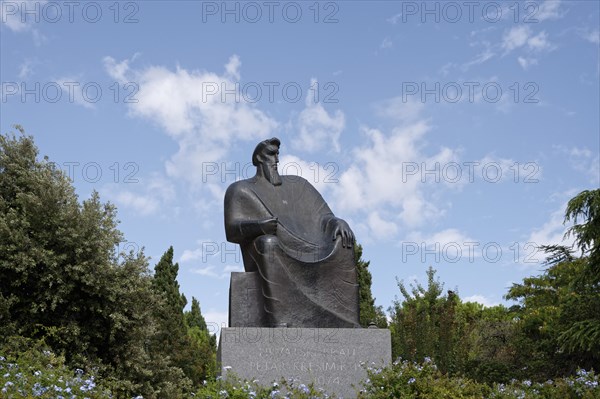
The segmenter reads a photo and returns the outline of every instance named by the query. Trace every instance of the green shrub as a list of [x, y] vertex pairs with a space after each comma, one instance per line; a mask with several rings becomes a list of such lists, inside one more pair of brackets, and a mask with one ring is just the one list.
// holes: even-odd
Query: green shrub
[[228, 373], [228, 377], [223, 379], [218, 376], [216, 380], [208, 381], [204, 381], [203, 387], [196, 393], [196, 398], [209, 399], [221, 398], [236, 399], [268, 399], [272, 398], [305, 399], [334, 398], [336, 396], [329, 395], [321, 390], [316, 388], [311, 384], [306, 385], [293, 380], [293, 379], [288, 380], [282, 379], [279, 383], [275, 383], [268, 385], [260, 385], [260, 381], [256, 380], [252, 381], [242, 380], [238, 378], [232, 373]]
[[534, 383], [528, 380], [522, 381], [513, 380], [509, 383], [489, 385], [466, 378], [452, 377], [441, 373], [436, 366], [430, 359], [426, 358], [425, 362], [421, 364], [404, 360], [396, 360], [390, 367], [380, 368], [367, 367], [368, 378], [363, 384], [363, 388], [359, 394], [359, 398], [380, 399], [396, 398], [409, 399], [444, 399], [466, 398], [479, 399], [483, 398], [494, 399], [589, 399], [600, 398], [599, 377], [592, 372], [580, 369], [575, 376], [562, 378], [554, 381], [550, 380], [542, 383]]
[[77, 398], [104, 399], [112, 397], [108, 389], [99, 385], [96, 380], [96, 374], [92, 371], [87, 373], [80, 369], [74, 371], [67, 368], [64, 357], [58, 356], [44, 347], [43, 343], [37, 343], [31, 348], [27, 349], [23, 352], [15, 352], [14, 348], [20, 346], [21, 342], [0, 352], [0, 397], [5, 399], [24, 398], [72, 399]]

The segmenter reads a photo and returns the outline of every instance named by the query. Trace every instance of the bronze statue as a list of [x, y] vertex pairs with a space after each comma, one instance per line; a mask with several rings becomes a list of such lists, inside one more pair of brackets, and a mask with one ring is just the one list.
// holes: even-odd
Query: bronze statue
[[293, 327], [359, 327], [359, 310], [357, 276], [354, 254], [354, 234], [346, 222], [334, 215], [322, 197], [308, 181], [298, 176], [280, 175], [277, 170], [280, 140], [274, 138], [259, 142], [252, 156], [253, 165], [258, 168], [255, 177], [230, 184], [225, 195], [225, 227], [227, 240], [240, 245], [246, 273], [239, 273], [244, 278], [256, 279], [257, 293], [247, 297], [250, 315], [244, 315], [244, 321], [232, 321], [231, 315], [236, 302], [232, 297], [244, 293], [234, 292], [233, 275], [230, 302], [230, 324], [270, 327], [284, 326]]

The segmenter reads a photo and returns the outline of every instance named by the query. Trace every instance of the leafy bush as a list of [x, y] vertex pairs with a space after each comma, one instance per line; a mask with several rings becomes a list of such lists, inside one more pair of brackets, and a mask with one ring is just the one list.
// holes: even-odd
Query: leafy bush
[[368, 378], [359, 394], [359, 398], [378, 399], [398, 398], [409, 399], [413, 398], [426, 399], [458, 398], [521, 399], [591, 399], [600, 397], [599, 377], [593, 373], [579, 368], [576, 376], [562, 378], [554, 381], [550, 380], [542, 383], [534, 383], [528, 380], [520, 381], [514, 380], [506, 384], [496, 384], [490, 385], [474, 381], [468, 378], [452, 377], [441, 373], [433, 362], [428, 358], [421, 364], [404, 360], [397, 360], [390, 367], [382, 368], [368, 368]]
[[195, 397], [205, 399], [223, 398], [234, 399], [272, 399], [270, 398], [305, 399], [336, 398], [316, 388], [311, 384], [307, 385], [298, 382], [292, 379], [287, 380], [283, 379], [278, 383], [274, 383], [266, 386], [260, 384], [259, 380], [250, 381], [238, 379], [233, 373], [228, 373], [227, 378], [223, 379], [218, 376], [216, 380], [208, 381], [204, 381], [203, 387], [197, 393]]
[[441, 373], [436, 365], [427, 357], [422, 364], [405, 360], [397, 360], [390, 367], [380, 368], [367, 368], [368, 378], [364, 384], [364, 389], [360, 391], [359, 398], [421, 398], [425, 399], [458, 398], [478, 398], [487, 397], [492, 393], [492, 388], [485, 384], [478, 383], [469, 379], [457, 378], [451, 378]]
[[18, 398], [32, 398], [73, 399], [78, 398], [101, 399], [112, 398], [109, 389], [100, 386], [96, 380], [96, 376], [94, 372], [87, 373], [80, 369], [73, 371], [67, 368], [64, 357], [58, 356], [44, 347], [42, 343], [37, 343], [34, 348], [29, 349], [24, 352], [13, 353], [9, 350], [0, 355], [0, 397], [7, 399]]

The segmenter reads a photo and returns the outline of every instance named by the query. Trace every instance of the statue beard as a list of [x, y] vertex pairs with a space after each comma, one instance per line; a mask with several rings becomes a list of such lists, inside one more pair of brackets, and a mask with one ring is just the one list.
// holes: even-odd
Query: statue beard
[[278, 172], [277, 167], [277, 163], [274, 163], [270, 164], [263, 164], [263, 170], [265, 177], [272, 185], [277, 186], [281, 185], [282, 183], [281, 175]]

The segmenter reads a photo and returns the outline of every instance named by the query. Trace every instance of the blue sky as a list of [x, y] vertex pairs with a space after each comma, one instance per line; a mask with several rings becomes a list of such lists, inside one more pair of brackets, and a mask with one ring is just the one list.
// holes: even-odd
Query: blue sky
[[317, 187], [338, 217], [348, 220], [371, 263], [374, 296], [386, 309], [398, 293], [396, 279], [424, 282], [427, 266], [433, 266], [448, 289], [457, 289], [462, 298], [489, 304], [501, 303], [509, 285], [543, 269], [537, 245], [562, 243], [565, 202], [581, 190], [600, 187], [599, 132], [599, 3], [594, 1], [490, 2], [351, 1], [343, 2], [207, 2], [203, 1], [81, 2], [2, 1], [2, 23], [0, 27], [2, 96], [0, 126], [7, 133], [16, 122], [34, 136], [40, 151], [69, 173], [82, 200], [96, 189], [104, 200], [116, 203], [127, 250], [144, 247], [153, 267], [167, 247], [174, 245], [182, 292], [198, 298], [207, 320], [219, 325], [227, 319], [229, 273], [244, 269], [237, 247], [225, 241], [223, 222], [223, 194], [233, 180], [253, 176], [250, 156], [257, 142], [275, 136], [282, 140], [280, 174], [301, 174]]

